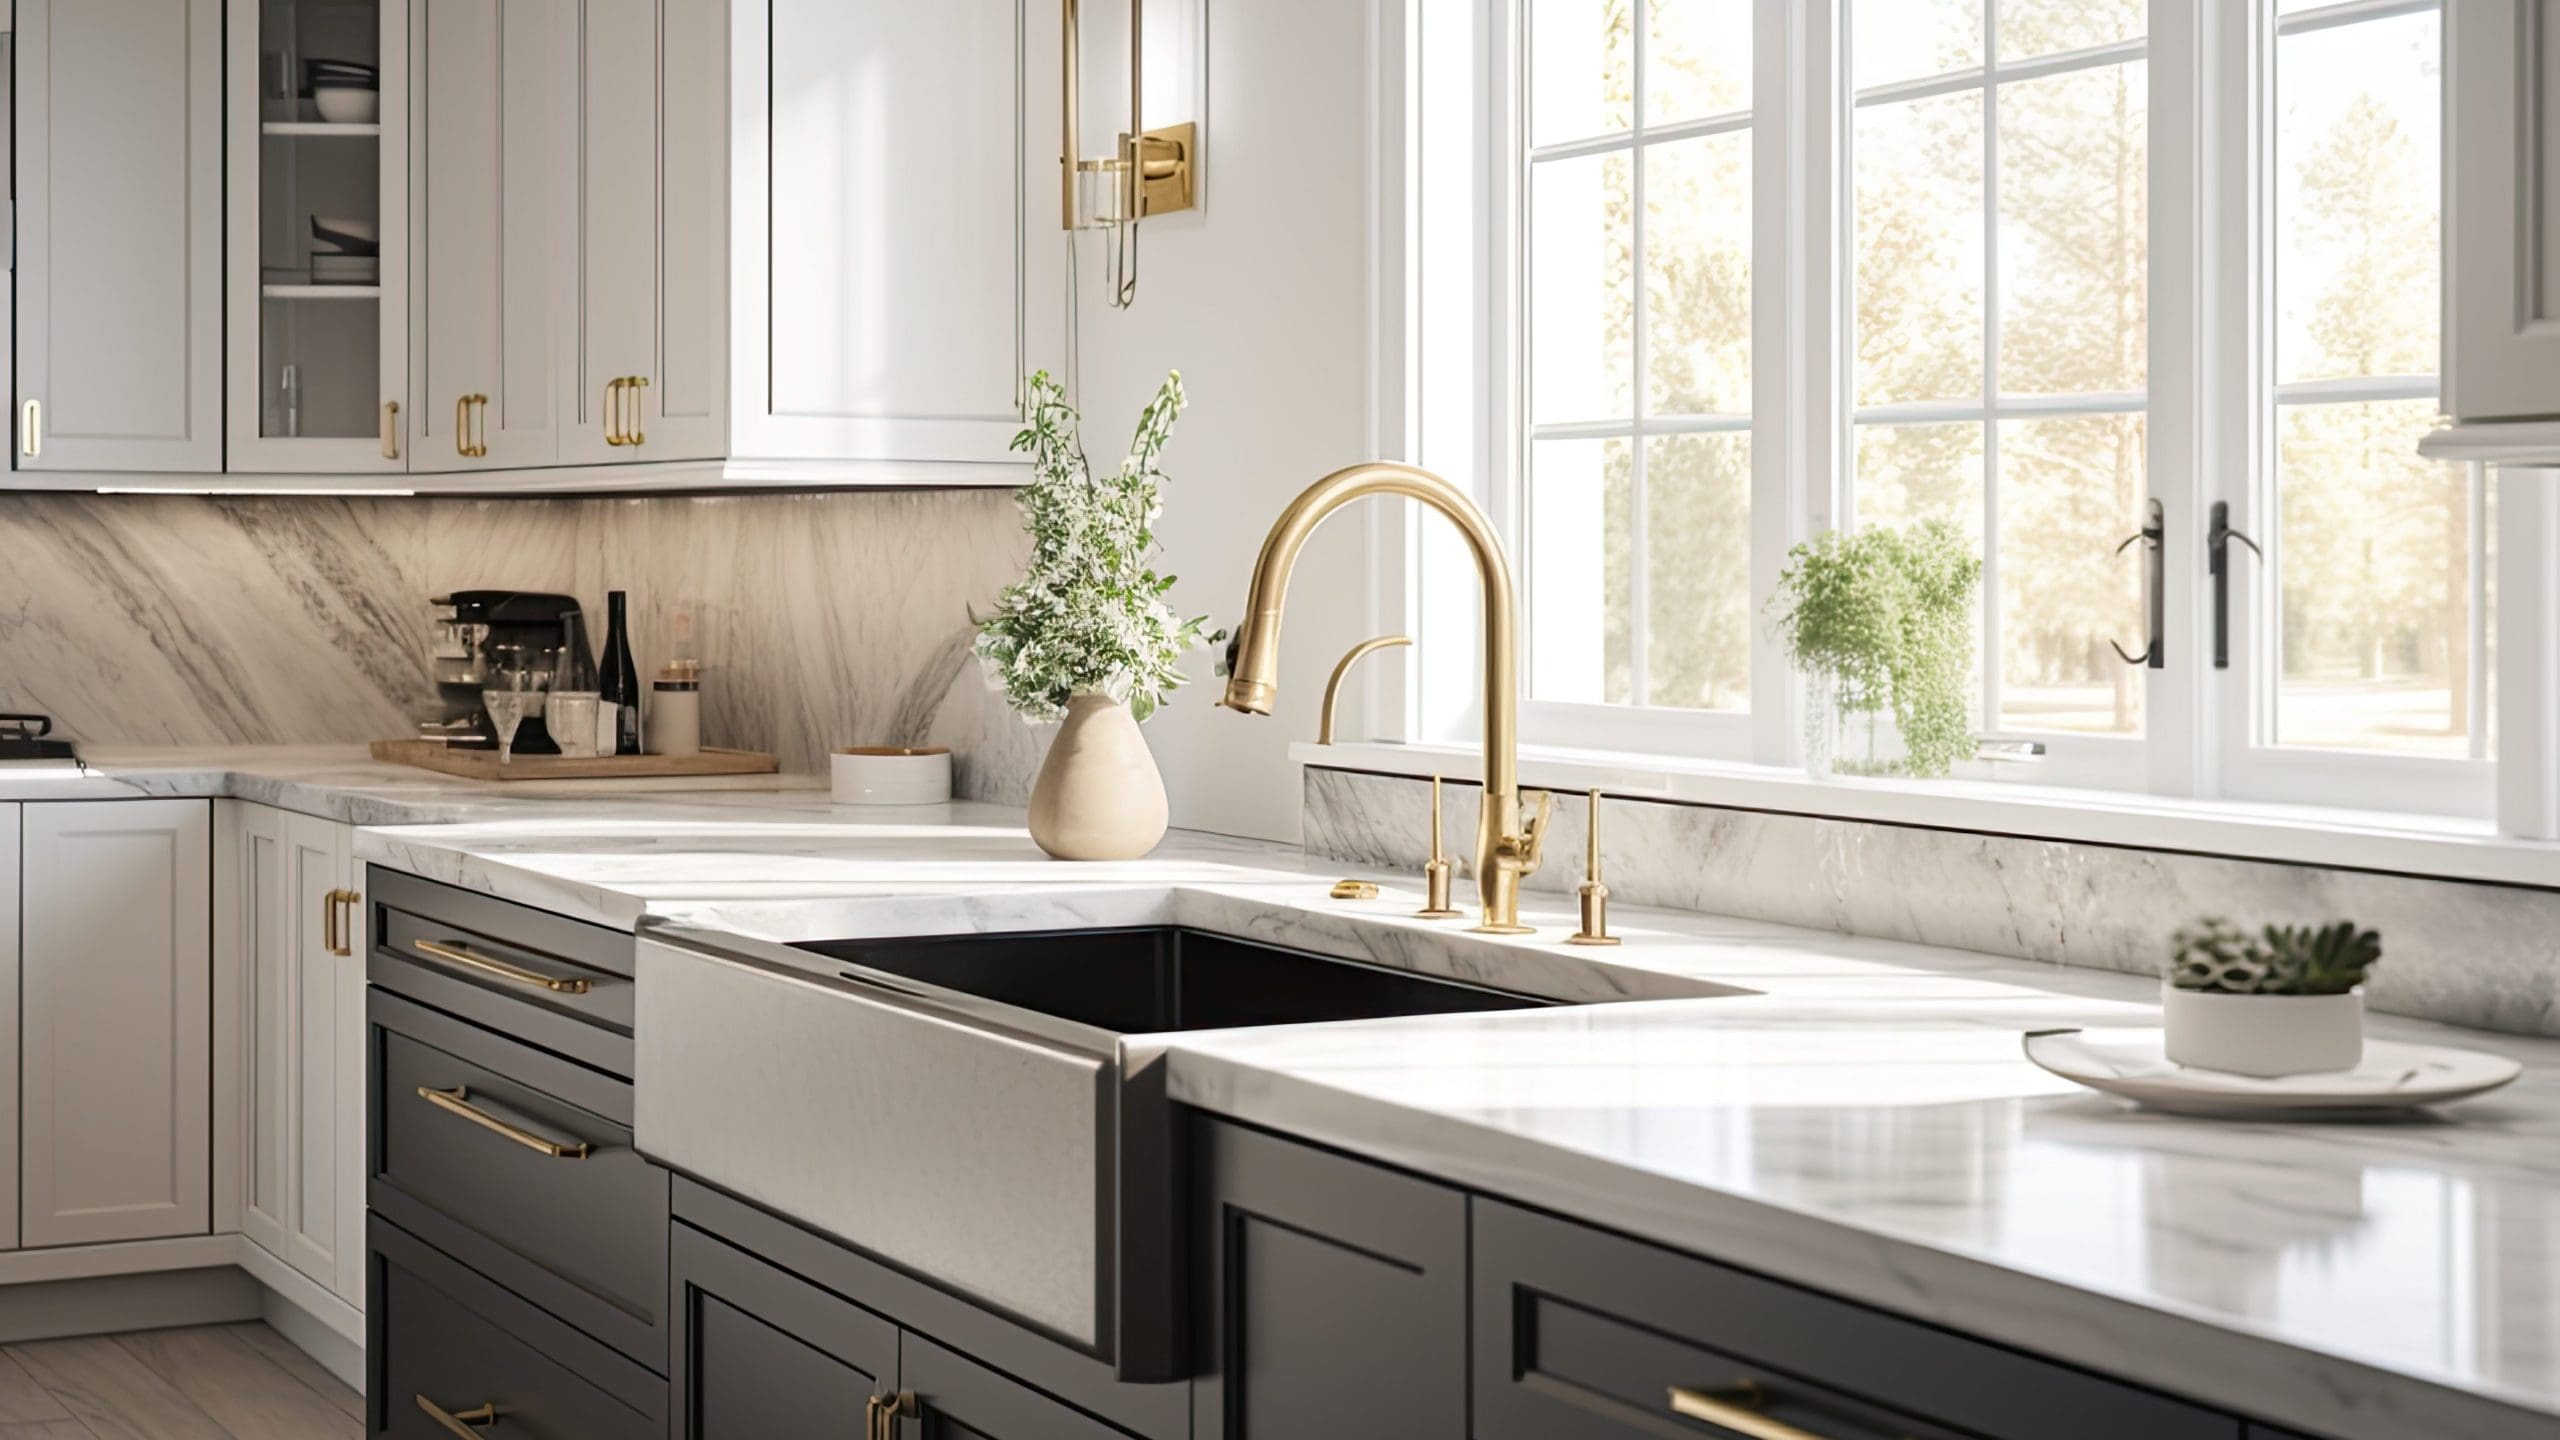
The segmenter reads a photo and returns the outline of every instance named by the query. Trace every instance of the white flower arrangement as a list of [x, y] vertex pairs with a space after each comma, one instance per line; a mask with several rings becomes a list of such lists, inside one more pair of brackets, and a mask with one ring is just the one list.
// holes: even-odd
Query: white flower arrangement
[[1116, 474], [1094, 475], [1081, 449], [1079, 416], [1045, 370], [1029, 379], [1030, 421], [1011, 448], [1030, 452], [1035, 478], [1017, 496], [1034, 547], [1023, 580], [1002, 591], [991, 614], [974, 618], [979, 633], [973, 648], [1012, 707], [1031, 721], [1057, 721], [1074, 695], [1094, 692], [1130, 704], [1134, 718], [1143, 722], [1185, 679], [1177, 665], [1189, 649], [1224, 637], [1206, 632], [1207, 616], [1179, 620], [1163, 599], [1176, 580], [1151, 566], [1158, 546], [1151, 527], [1161, 512], [1161, 453], [1185, 400], [1178, 372], [1172, 372], [1142, 413], [1128, 454]]

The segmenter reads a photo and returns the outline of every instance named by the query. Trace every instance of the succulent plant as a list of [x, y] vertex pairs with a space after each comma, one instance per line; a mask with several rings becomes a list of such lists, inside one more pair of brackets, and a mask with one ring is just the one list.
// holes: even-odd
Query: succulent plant
[[2252, 936], [2220, 917], [2207, 917], [2175, 932], [2168, 979], [2176, 988], [2226, 994], [2310, 996], [2344, 994], [2363, 982], [2382, 954], [2379, 934], [2344, 920], [2325, 927], [2268, 925]]
[[2271, 992], [2300, 995], [2331, 995], [2347, 993], [2363, 982], [2372, 966], [2380, 960], [2382, 949], [2378, 932], [2358, 929], [2352, 921], [2340, 921], [2325, 927], [2266, 927], [2265, 942], [2282, 985]]

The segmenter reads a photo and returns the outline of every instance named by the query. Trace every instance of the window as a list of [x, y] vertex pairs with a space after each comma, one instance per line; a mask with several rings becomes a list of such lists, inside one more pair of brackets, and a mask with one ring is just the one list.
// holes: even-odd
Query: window
[[1528, 581], [1528, 698], [1554, 707], [1617, 706], [1737, 713], [1750, 705], [1752, 468], [1752, 0], [1629, 5], [1626, 0], [1540, 0], [1529, 13], [1526, 179], [1526, 522], [1519, 533]]
[[[2439, 0], [1840, 0], [1387, 0], [1408, 25], [1415, 141], [1400, 170], [1413, 300], [1411, 454], [1473, 477], [1513, 550], [1526, 607], [1523, 734], [1531, 743], [1791, 763], [1799, 698], [1762, 611], [1788, 547], [1828, 527], [1950, 522], [1978, 546], [1983, 563], [1971, 699], [1979, 735], [2038, 742], [2038, 764], [1973, 768], [1973, 777], [2480, 815], [2493, 805], [2491, 494], [2483, 471], [2417, 457], [2437, 417]], [[1410, 734], [1459, 735], [1473, 673], [1427, 652], [1451, 596], [1386, 547], [1424, 643]], [[2222, 625], [2205, 537], [2218, 512], [2234, 531]], [[2165, 522], [2157, 596], [2140, 537], [2156, 502]], [[2157, 608], [2161, 665], [2146, 664]]]
[[[2484, 468], [2421, 459], [2415, 441], [2438, 425], [2440, 22], [2434, 5], [2309, 4], [2283, 0], [2269, 29], [2264, 213], [2272, 239], [2263, 258], [2261, 445], [2244, 505], [2258, 517], [2264, 551], [2245, 718], [2249, 728], [2231, 769], [2235, 789], [2296, 800], [2343, 773], [2367, 788], [2486, 793], [2489, 753], [2489, 492]], [[2341, 770], [2348, 756], [2376, 762]]]
[[[2143, 528], [2147, 495], [2148, 96], [2143, 0], [1853, 0], [1851, 47], [1853, 480], [1847, 514], [1858, 525], [1942, 519], [1977, 537], [1982, 557], [1977, 726], [1986, 733], [2137, 736], [2143, 732], [2144, 672], [2116, 650], [2145, 651], [2142, 568], [2118, 543]], [[2141, 758], [2120, 745], [2108, 759], [2121, 779]]]

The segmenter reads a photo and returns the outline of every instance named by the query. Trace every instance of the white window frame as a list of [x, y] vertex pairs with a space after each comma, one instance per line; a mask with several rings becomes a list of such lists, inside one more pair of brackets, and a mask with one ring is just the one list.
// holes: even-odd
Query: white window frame
[[[2497, 806], [2496, 772], [2486, 750], [2489, 673], [2486, 614], [2472, 606], [2471, 714], [2474, 719], [2471, 759], [2456, 759], [2279, 745], [2273, 740], [2279, 673], [2276, 625], [2282, 552], [2274, 537], [2279, 478], [2277, 415], [2285, 404], [2437, 398], [2442, 386], [2437, 375], [2364, 377], [2280, 383], [2275, 380], [2275, 134], [2278, 37], [2442, 9], [2439, 0], [2342, 0], [2278, 18], [2271, 3], [2209, 5], [2210, 49], [2225, 61], [2213, 78], [2220, 106], [2234, 122], [2216, 127], [2224, 142], [2212, 159], [2211, 183], [2222, 214], [2243, 218], [2210, 238], [2226, 296], [2217, 353], [2230, 379], [2215, 464], [2200, 503], [2229, 502], [2234, 527], [2267, 542], [2267, 562], [2234, 547], [2232, 668], [2213, 686], [2210, 744], [2217, 785], [2199, 792], [2243, 800], [2490, 818]], [[2471, 500], [2471, 573], [2484, 576], [2488, 549], [2482, 502], [2490, 482], [2484, 465], [2466, 465]]]
[[[1844, 318], [1855, 324], [1855, 110], [1973, 90], [1981, 96], [1984, 151], [1981, 394], [1970, 400], [1854, 404], [1840, 453], [1833, 513], [1842, 529], [1856, 525], [1855, 460], [1858, 427], [1877, 424], [1967, 423], [1981, 425], [1985, 545], [1977, 642], [1983, 659], [1977, 733], [1990, 741], [2036, 741], [2046, 755], [2036, 777], [2042, 783], [2106, 789], [2151, 790], [2161, 779], [2150, 770], [2166, 718], [2174, 715], [2183, 678], [2174, 667], [2143, 670], [2145, 731], [2129, 737], [2000, 726], [2001, 678], [2000, 548], [1998, 539], [2000, 427], [2006, 421], [2141, 413], [2149, 431], [2147, 493], [2169, 505], [2167, 490], [2180, 484], [2180, 472], [2160, 446], [2159, 410], [2178, 402], [2160, 389], [2051, 395], [2004, 393], [1999, 389], [2002, 306], [1998, 225], [2000, 201], [1999, 89], [2006, 85], [2132, 62], [2146, 62], [2152, 161], [2149, 203], [2156, 208], [2164, 178], [2192, 185], [2188, 152], [2160, 147], [2156, 126], [2165, 101], [2177, 102], [2174, 79], [2165, 96], [2156, 32], [2134, 40], [2018, 60], [2003, 60], [1996, 53], [2000, 0], [1982, 0], [1982, 62], [1970, 67], [1843, 93], [1841, 163], [1835, 181]], [[2151, 311], [2181, 302], [2188, 278], [2173, 267], [2164, 276], [2157, 209], [2150, 215]], [[1854, 54], [1857, 0], [1840, 0], [1848, 23], [1839, 66], [1847, 71]], [[2158, 376], [2158, 349], [2147, 349], [2146, 374]], [[2175, 615], [2165, 618], [2171, 651], [2178, 645]], [[1854, 366], [1853, 347], [1840, 357], [1844, 377]], [[2141, 648], [2145, 636], [2117, 637], [2129, 648]], [[2138, 548], [2126, 551], [2122, 563], [2141, 565]], [[2168, 721], [2169, 744], [2179, 744], [2174, 720]], [[2154, 15], [2168, 4], [2153, 0]]]
[[[2151, 492], [2167, 509], [2166, 669], [2147, 672], [2143, 738], [2036, 733], [2049, 755], [2030, 775], [1977, 768], [1956, 778], [2133, 789], [2173, 803], [2222, 799], [2476, 818], [2492, 814], [2499, 784], [2492, 764], [2257, 744], [2273, 666], [2261, 664], [2273, 576], [2236, 553], [2232, 670], [2212, 670], [2204, 538], [2211, 502], [2230, 500], [2234, 526], [2249, 532], [2271, 496], [2274, 403], [2307, 387], [2270, 387], [2271, 70], [2275, 29], [2424, 7], [2424, 0], [2357, 0], [2278, 22], [2270, 3], [2152, 0], [2148, 35], [2151, 276], [2148, 413]], [[1373, 0], [1374, 449], [1467, 482], [1519, 555], [1527, 448], [1524, 229], [1526, 122], [1519, 43], [1528, 0]], [[1772, 591], [1789, 545], [1851, 516], [1853, 469], [1849, 325], [1854, 127], [1846, 38], [1852, 0], [1755, 0], [1753, 98], [1752, 596]], [[1368, 692], [1373, 733], [1418, 746], [1475, 740], [1477, 600], [1471, 568], [1440, 525], [1400, 505], [1371, 507], [1371, 557], [1377, 623], [1424, 638]], [[1800, 763], [1801, 690], [1772, 638], [1754, 631], [1749, 714], [1522, 701], [1523, 741], [1552, 752], [1786, 769]], [[2547, 648], [2549, 619], [2518, 615], [2510, 601], [2498, 637], [2502, 664]], [[2531, 595], [2538, 549], [2500, 544], [2501, 596]], [[1991, 417], [2091, 411], [2090, 397], [2004, 397]], [[2560, 705], [2501, 687], [2499, 725], [2513, 735], [2520, 711], [2548, 726]], [[1964, 71], [1974, 85], [2067, 67], [2081, 53]], [[1426, 114], [1425, 90], [1473, 86], [1466, 107]], [[2516, 504], [2510, 485], [2502, 523], [2519, 534], [2540, 510]], [[2435, 381], [2356, 381], [2381, 397]], [[1898, 405], [1853, 418], [1938, 418]], [[1986, 444], [1986, 492], [1997, 488], [1995, 440]], [[1985, 575], [1986, 610], [1997, 609], [1994, 570]]]

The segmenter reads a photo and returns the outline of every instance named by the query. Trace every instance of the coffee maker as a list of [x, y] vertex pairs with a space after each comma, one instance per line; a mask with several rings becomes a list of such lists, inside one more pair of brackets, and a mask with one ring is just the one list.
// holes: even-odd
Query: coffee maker
[[[519, 646], [529, 659], [563, 646], [575, 646], [591, 667], [579, 601], [564, 595], [480, 588], [430, 598], [431, 662], [441, 706], [440, 717], [420, 724], [421, 737], [441, 741], [451, 748], [496, 750], [497, 740], [481, 697], [501, 654]], [[559, 749], [538, 712], [523, 719], [511, 748], [519, 755], [558, 755]]]

